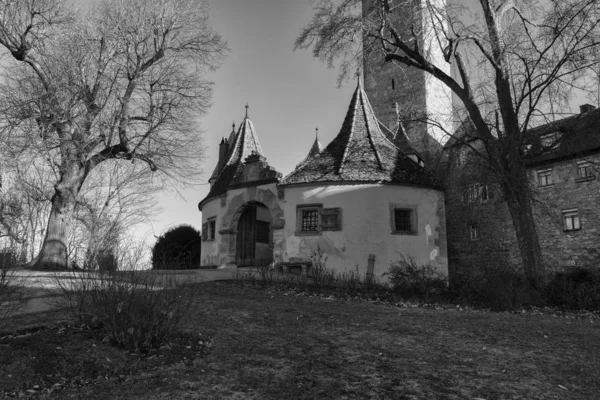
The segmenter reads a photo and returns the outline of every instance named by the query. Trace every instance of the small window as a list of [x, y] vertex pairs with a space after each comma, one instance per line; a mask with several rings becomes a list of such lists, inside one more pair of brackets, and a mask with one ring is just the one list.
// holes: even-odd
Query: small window
[[475, 224], [471, 224], [469, 227], [469, 236], [471, 241], [474, 241], [479, 240], [479, 229], [477, 225]]
[[463, 191], [463, 203], [467, 204], [479, 202], [485, 202], [489, 199], [488, 194], [488, 189], [487, 185], [480, 185], [477, 183], [475, 184], [469, 185], [467, 189]]
[[395, 90], [395, 79], [392, 78], [392, 90]]
[[485, 202], [489, 199], [488, 194], [488, 189], [487, 185], [483, 185], [479, 187], [479, 199], [481, 202]]
[[207, 240], [210, 241], [214, 241], [215, 239], [216, 223], [216, 219], [214, 218], [210, 219], [209, 219], [207, 223], [208, 227], [207, 231]]
[[546, 169], [541, 169], [537, 171], [538, 181], [538, 186], [548, 186], [554, 184], [553, 179], [552, 168], [548, 168]]
[[589, 178], [594, 176], [593, 170], [593, 166], [590, 162], [586, 161], [579, 161], [577, 164], [577, 178], [580, 179]]
[[417, 210], [416, 206], [410, 206], [394, 205], [392, 204], [390, 208], [391, 214], [391, 222], [392, 234], [414, 235], [417, 231]]
[[323, 231], [336, 231], [341, 230], [341, 208], [323, 208], [321, 204], [315, 204], [311, 205], [303, 205], [297, 207], [297, 233], [302, 235], [319, 234]]
[[301, 232], [314, 232], [318, 231], [319, 223], [319, 210], [313, 209], [301, 210]]
[[202, 240], [203, 242], [207, 240], [208, 236], [208, 225], [209, 224], [206, 223], [202, 224]]
[[543, 150], [552, 150], [557, 148], [562, 135], [558, 132], [553, 132], [553, 133], [542, 135], [540, 138], [540, 142]]
[[581, 230], [580, 219], [578, 209], [572, 209], [570, 210], [566, 210], [562, 211], [563, 217], [563, 228], [565, 232], [572, 231]]

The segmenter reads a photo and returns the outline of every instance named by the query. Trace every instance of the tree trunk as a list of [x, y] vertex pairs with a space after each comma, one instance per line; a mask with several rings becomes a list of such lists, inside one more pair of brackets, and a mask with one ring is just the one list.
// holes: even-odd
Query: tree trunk
[[83, 171], [77, 166], [71, 166], [67, 172], [62, 175], [60, 181], [55, 187], [55, 192], [51, 200], [52, 204], [44, 240], [35, 264], [35, 269], [52, 270], [66, 269], [70, 267], [68, 260], [67, 247], [69, 234], [77, 198], [80, 189], [85, 178]]
[[528, 184], [525, 168], [515, 168], [512, 172], [512, 179], [508, 179], [510, 187], [505, 187], [504, 192], [507, 197], [507, 202], [518, 242], [522, 262], [526, 277], [533, 287], [542, 287], [546, 279], [540, 244], [533, 212], [532, 198]]

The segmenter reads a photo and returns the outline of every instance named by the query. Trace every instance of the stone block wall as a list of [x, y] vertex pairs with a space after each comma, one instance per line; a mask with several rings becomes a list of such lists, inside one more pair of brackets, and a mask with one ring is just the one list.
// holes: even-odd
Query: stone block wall
[[[379, 43], [375, 43], [371, 50], [367, 46], [363, 65], [365, 90], [378, 119], [393, 131], [397, 128], [398, 118], [402, 119], [409, 138], [413, 144], [421, 143], [426, 132], [441, 142], [443, 133], [432, 124], [417, 122], [406, 122], [409, 120], [423, 118], [433, 119], [450, 130], [449, 122], [452, 110], [452, 100], [450, 90], [437, 79], [425, 72], [416, 68], [384, 62]], [[440, 69], [450, 74], [450, 65], [444, 61], [440, 45], [435, 33], [440, 27], [433, 27], [430, 22], [432, 18], [427, 16], [427, 12], [422, 10], [424, 3], [417, 2], [407, 7], [397, 7], [395, 15], [396, 29], [403, 34], [409, 35], [409, 28], [413, 27], [419, 35], [420, 46], [426, 52], [428, 60], [432, 62]], [[372, 10], [372, 0], [363, 0], [363, 15]], [[437, 6], [443, 6], [445, 0], [436, 0]], [[417, 148], [420, 152], [426, 149]]]
[[[457, 149], [453, 148], [448, 159], [446, 203], [449, 266], [451, 278], [461, 273], [485, 267], [521, 266], [519, 248], [511, 218], [499, 186], [493, 183], [493, 177], [471, 156], [464, 165], [457, 165]], [[541, 248], [548, 273], [575, 267], [585, 267], [600, 268], [600, 252], [597, 247], [600, 242], [600, 168], [596, 168], [593, 178], [577, 180], [577, 162], [580, 158], [529, 167], [530, 178], [536, 195], [536, 202], [534, 211]], [[475, 183], [487, 186], [488, 200], [464, 202], [463, 191]], [[568, 232], [564, 230], [563, 210], [578, 209], [582, 229]], [[554, 184], [544, 187], [537, 186], [537, 169], [552, 167]], [[600, 165], [600, 153], [584, 158]], [[470, 225], [478, 226], [478, 238], [471, 238]]]

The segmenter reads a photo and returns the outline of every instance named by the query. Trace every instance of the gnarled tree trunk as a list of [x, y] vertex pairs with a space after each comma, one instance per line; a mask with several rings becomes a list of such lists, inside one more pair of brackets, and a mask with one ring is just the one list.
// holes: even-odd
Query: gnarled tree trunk
[[73, 165], [64, 173], [63, 173], [59, 182], [55, 187], [55, 192], [51, 200], [52, 206], [48, 221], [44, 242], [35, 262], [34, 268], [47, 270], [66, 269], [70, 267], [68, 260], [67, 244], [78, 194], [85, 179], [86, 174], [80, 166]]

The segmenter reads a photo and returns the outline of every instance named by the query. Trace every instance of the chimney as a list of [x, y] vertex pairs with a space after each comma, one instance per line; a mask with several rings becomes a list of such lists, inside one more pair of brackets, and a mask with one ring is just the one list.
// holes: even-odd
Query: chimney
[[580, 105], [580, 113], [582, 114], [586, 113], [595, 109], [595, 106], [594, 106], [590, 104], [582, 104], [584, 105]]
[[229, 149], [229, 144], [227, 139], [223, 138], [219, 146], [219, 152], [218, 167], [219, 171], [221, 170], [226, 160], [225, 159]]

